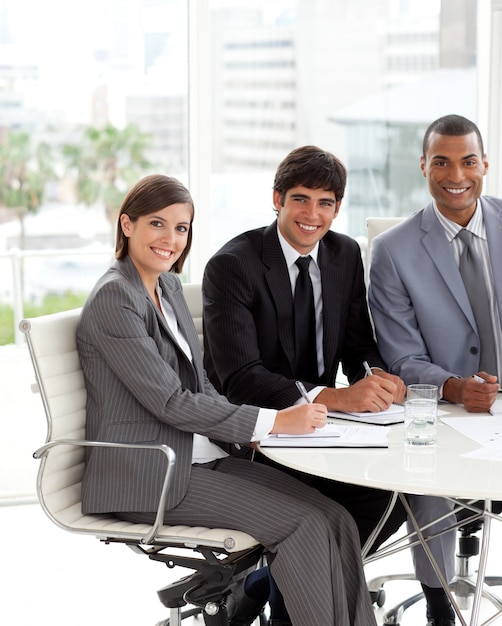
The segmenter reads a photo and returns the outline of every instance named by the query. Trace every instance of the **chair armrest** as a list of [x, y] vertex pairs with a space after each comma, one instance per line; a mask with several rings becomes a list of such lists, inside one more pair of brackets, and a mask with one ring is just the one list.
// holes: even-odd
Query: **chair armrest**
[[155, 520], [149, 531], [141, 540], [141, 544], [153, 544], [160, 528], [163, 524], [165, 509], [165, 502], [172, 478], [176, 455], [173, 449], [164, 444], [157, 444], [153, 445], [93, 441], [83, 440], [60, 439], [48, 442], [36, 450], [33, 454], [34, 459], [40, 459], [47, 455], [49, 451], [53, 448], [61, 445], [83, 447], [99, 447], [137, 449], [147, 449], [156, 450], [163, 453], [167, 459], [167, 466], [163, 482], [162, 491], [160, 495]]

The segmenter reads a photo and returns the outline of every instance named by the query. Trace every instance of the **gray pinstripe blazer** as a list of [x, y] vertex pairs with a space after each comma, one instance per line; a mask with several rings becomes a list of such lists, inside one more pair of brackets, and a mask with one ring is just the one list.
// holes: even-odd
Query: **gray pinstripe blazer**
[[[87, 439], [121, 442], [167, 443], [177, 454], [173, 486], [168, 496], [167, 509], [176, 506], [184, 496], [190, 477], [194, 431], [220, 441], [246, 443], [251, 439], [258, 412], [256, 407], [232, 405], [215, 391], [204, 371], [197, 335], [183, 295], [180, 281], [175, 274], [165, 273], [160, 278], [161, 289], [176, 314], [180, 328], [191, 349], [193, 362], [189, 361], [175, 340], [165, 320], [149, 295], [130, 258], [116, 262], [99, 280], [85, 304], [77, 330], [77, 343], [87, 390]], [[84, 513], [132, 511], [150, 512], [157, 509], [165, 461], [162, 454], [143, 451], [93, 449], [89, 455], [84, 475], [82, 498]]]

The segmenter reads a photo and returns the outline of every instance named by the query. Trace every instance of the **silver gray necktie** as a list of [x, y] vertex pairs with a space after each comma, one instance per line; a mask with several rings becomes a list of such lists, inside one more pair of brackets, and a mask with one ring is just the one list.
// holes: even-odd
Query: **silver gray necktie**
[[464, 243], [464, 249], [460, 257], [459, 269], [466, 289], [476, 322], [480, 344], [480, 354], [479, 369], [490, 374], [497, 375], [497, 364], [492, 322], [490, 312], [488, 293], [481, 260], [472, 246], [473, 233], [463, 228], [456, 236]]

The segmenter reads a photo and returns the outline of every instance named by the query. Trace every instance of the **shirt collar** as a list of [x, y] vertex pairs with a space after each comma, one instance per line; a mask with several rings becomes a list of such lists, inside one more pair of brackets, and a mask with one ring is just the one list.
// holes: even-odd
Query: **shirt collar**
[[[476, 236], [482, 239], [486, 240], [486, 231], [479, 199], [476, 204], [476, 209], [471, 219], [465, 228], [471, 232]], [[439, 221], [443, 227], [446, 235], [450, 243], [451, 243], [458, 233], [462, 228], [458, 224], [447, 218], [439, 211], [434, 200], [432, 202], [434, 211]]]
[[[282, 235], [277, 224], [277, 232], [279, 240], [286, 262], [288, 268], [294, 265], [296, 261], [299, 256], [307, 256], [305, 255], [300, 255], [298, 251], [291, 246]], [[313, 249], [309, 253], [312, 259], [316, 265], [318, 265], [317, 260], [318, 259], [319, 241], [317, 241]]]

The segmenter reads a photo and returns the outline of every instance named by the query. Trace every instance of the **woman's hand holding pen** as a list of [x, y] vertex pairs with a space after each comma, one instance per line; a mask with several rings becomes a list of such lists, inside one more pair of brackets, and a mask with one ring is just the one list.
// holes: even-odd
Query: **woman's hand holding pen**
[[314, 432], [316, 428], [321, 428], [326, 424], [327, 416], [327, 409], [325, 405], [317, 403], [311, 403], [297, 405], [278, 411], [271, 434], [306, 434]]

